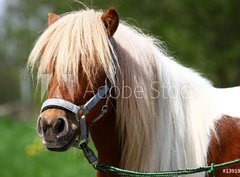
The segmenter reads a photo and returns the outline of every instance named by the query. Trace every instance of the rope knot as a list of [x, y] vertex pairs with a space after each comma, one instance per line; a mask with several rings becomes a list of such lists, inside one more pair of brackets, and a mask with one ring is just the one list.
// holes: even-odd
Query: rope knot
[[209, 174], [212, 174], [212, 177], [215, 177], [215, 165], [216, 164], [212, 163], [209, 170], [208, 171]]

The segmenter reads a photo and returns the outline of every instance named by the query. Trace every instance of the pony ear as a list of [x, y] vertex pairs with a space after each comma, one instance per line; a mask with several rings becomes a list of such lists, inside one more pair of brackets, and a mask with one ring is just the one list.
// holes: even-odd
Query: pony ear
[[60, 17], [60, 16], [53, 13], [48, 13], [48, 26], [52, 25], [53, 23], [57, 21]]
[[111, 8], [107, 10], [107, 11], [103, 13], [101, 18], [106, 28], [107, 32], [109, 36], [110, 37], [114, 36], [113, 35], [116, 31], [119, 24], [119, 16], [115, 8], [111, 7]]

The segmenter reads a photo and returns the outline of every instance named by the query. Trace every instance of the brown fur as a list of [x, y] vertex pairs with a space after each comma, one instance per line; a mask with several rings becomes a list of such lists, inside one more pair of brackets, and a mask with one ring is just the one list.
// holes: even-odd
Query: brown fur
[[113, 36], [113, 35], [117, 29], [117, 28], [119, 24], [119, 16], [115, 8], [111, 8], [105, 12], [102, 16], [103, 17], [101, 17], [107, 30], [109, 37]]
[[[212, 135], [209, 147], [208, 164], [214, 163], [216, 164], [225, 162], [240, 158], [240, 119], [232, 117], [225, 115], [220, 120], [215, 123], [216, 125], [216, 131], [218, 138], [218, 140], [215, 135], [212, 134]], [[240, 170], [240, 163], [233, 165], [221, 168], [222, 169], [216, 169], [216, 176], [219, 177], [240, 177], [240, 173], [224, 173], [223, 170], [236, 169]]]

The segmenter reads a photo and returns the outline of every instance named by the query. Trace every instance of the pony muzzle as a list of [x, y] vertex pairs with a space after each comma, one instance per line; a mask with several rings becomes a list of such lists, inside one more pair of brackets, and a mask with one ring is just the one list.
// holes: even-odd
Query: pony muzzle
[[70, 130], [72, 126], [73, 127], [77, 127], [70, 125], [70, 124], [66, 118], [66, 117], [61, 116], [57, 117], [47, 117], [43, 115], [45, 114], [41, 114], [38, 119], [37, 124], [37, 132], [42, 139], [44, 145], [48, 148], [61, 148], [69, 144], [74, 130]]

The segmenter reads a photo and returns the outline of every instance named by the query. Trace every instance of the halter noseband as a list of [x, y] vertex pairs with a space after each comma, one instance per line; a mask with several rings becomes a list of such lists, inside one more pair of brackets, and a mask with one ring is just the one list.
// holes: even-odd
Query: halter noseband
[[[70, 102], [60, 98], [51, 98], [46, 100], [43, 104], [41, 108], [40, 113], [41, 113], [47, 109], [52, 108], [58, 108], [70, 111], [70, 112], [74, 113], [76, 118], [80, 125], [81, 130], [81, 134], [79, 135], [75, 141], [74, 146], [78, 148], [80, 148], [81, 144], [86, 143], [88, 143], [89, 139], [89, 131], [86, 125], [86, 116], [89, 112], [100, 100], [106, 96], [110, 89], [110, 88], [106, 79], [104, 86], [100, 87], [100, 88], [96, 94], [88, 101], [83, 105], [76, 105]], [[108, 108], [108, 107], [107, 103], [109, 98], [107, 98], [107, 102], [103, 105], [101, 113], [91, 122], [90, 126], [92, 125], [102, 118], [103, 115], [107, 112]], [[79, 112], [82, 111], [83, 115], [79, 118]]]

